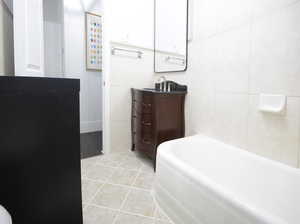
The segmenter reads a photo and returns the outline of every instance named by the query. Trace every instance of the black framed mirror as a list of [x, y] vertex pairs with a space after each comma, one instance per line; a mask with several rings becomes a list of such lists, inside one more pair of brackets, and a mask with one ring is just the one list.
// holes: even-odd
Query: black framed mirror
[[157, 73], [182, 72], [187, 70], [188, 54], [188, 16], [189, 0], [155, 0], [154, 31], [154, 72]]

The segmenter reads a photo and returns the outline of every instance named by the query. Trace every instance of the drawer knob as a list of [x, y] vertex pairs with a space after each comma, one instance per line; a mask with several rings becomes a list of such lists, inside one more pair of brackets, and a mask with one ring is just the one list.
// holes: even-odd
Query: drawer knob
[[151, 126], [152, 124], [153, 123], [149, 122], [142, 121], [142, 124], [146, 126]]
[[149, 104], [143, 103], [141, 104], [145, 107], [151, 107], [153, 105]]
[[142, 142], [146, 144], [150, 144], [152, 143], [148, 140], [143, 139]]

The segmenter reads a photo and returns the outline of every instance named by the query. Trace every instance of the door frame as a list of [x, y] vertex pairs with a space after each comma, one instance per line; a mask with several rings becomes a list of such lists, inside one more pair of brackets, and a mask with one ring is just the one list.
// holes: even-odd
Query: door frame
[[[110, 84], [109, 79], [110, 75], [110, 35], [108, 21], [109, 21], [108, 16], [107, 9], [109, 9], [109, 0], [97, 0], [102, 1], [103, 5], [103, 10], [101, 14], [103, 31], [102, 32], [102, 63], [103, 63], [101, 79], [102, 93], [102, 154], [109, 154], [111, 151], [110, 133], [111, 129], [110, 120]], [[65, 43], [66, 41], [64, 29], [65, 25], [64, 16], [65, 11], [64, 10], [64, 2], [62, 8], [63, 20], [62, 28], [63, 42], [63, 71], [64, 77], [66, 77], [65, 71], [66, 65]]]
[[103, 154], [107, 154], [111, 152], [111, 133], [110, 110], [110, 69], [111, 61], [110, 52], [111, 45], [110, 47], [109, 16], [109, 11], [110, 7], [109, 6], [109, 1], [111, 0], [102, 0], [103, 2], [103, 15], [102, 19], [103, 33], [103, 49], [102, 56], [103, 60], [102, 79], [102, 120], [103, 142]]

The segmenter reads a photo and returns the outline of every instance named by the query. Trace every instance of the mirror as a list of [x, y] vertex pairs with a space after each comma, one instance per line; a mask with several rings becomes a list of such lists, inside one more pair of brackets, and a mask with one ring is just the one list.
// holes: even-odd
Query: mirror
[[188, 0], [155, 0], [155, 17], [154, 25], [155, 23], [154, 38], [154, 70], [156, 73], [173, 72], [177, 72], [186, 71], [187, 67], [187, 59], [188, 25]]

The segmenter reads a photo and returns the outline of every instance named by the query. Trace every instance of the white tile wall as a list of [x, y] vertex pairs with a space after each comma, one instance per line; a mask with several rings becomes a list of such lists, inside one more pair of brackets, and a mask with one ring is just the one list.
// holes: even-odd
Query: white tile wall
[[[300, 0], [247, 0], [243, 1], [235, 0], [224, 1], [216, 0], [203, 0], [194, 2], [193, 23], [193, 37], [189, 45], [189, 64], [187, 73], [171, 74], [164, 74], [170, 79], [189, 85], [186, 108], [187, 134], [203, 133], [228, 143], [292, 166], [299, 166], [300, 134]], [[112, 56], [112, 83], [115, 88], [113, 89], [111, 110], [113, 129], [113, 143], [118, 147], [124, 143], [130, 145], [130, 118], [129, 114], [130, 102], [128, 91], [131, 87], [142, 87], [152, 86], [154, 81], [160, 75], [153, 75], [153, 51], [144, 51], [144, 57], [140, 60], [122, 59]], [[288, 95], [287, 112], [282, 116], [260, 113], [257, 107], [260, 93], [279, 94]], [[122, 115], [118, 114], [122, 109]]]
[[208, 135], [211, 135], [213, 128], [211, 122], [214, 117], [214, 107], [215, 91], [214, 85], [215, 69], [214, 64], [218, 63], [216, 55], [216, 42], [215, 38], [211, 38], [211, 39], [197, 43], [192, 41], [189, 47], [190, 51], [190, 63], [188, 69], [188, 73], [186, 78], [190, 78], [191, 80], [189, 87], [189, 90], [187, 98], [190, 103], [190, 107], [185, 107], [189, 112], [187, 118], [187, 122], [188, 130], [193, 133], [197, 132], [201, 132]]
[[218, 57], [220, 57], [217, 64], [214, 65], [217, 70], [215, 74], [216, 87], [216, 91], [223, 91], [244, 93], [248, 92], [249, 63], [250, 49], [250, 25], [247, 24], [240, 29], [234, 30], [230, 32], [226, 32], [217, 36], [217, 44], [219, 53]]
[[253, 22], [252, 27], [252, 32], [251, 36], [252, 42], [252, 49], [250, 76], [250, 92], [252, 93], [267, 92], [278, 93], [295, 96], [300, 96], [300, 90], [299, 86], [300, 80], [300, 65], [299, 61], [300, 55], [300, 4], [296, 4], [275, 12], [268, 16]]
[[252, 0], [252, 14], [256, 17], [265, 16], [269, 13], [273, 11], [281, 10], [282, 8], [290, 6], [290, 5], [298, 2], [300, 0]]
[[111, 120], [115, 122], [116, 121], [126, 121], [131, 115], [131, 96], [130, 85], [127, 85], [118, 87], [112, 86], [111, 88], [111, 92], [110, 96], [111, 106], [110, 111], [111, 109]]
[[131, 125], [130, 120], [131, 118], [130, 117], [125, 121], [111, 121], [111, 133], [112, 131], [111, 138], [111, 152], [116, 152], [129, 151], [131, 148]]
[[214, 133], [215, 137], [229, 144], [238, 146], [242, 148], [246, 148], [247, 134], [248, 109], [249, 104], [248, 99], [249, 98], [247, 94], [231, 94], [217, 93], [215, 100], [215, 118], [212, 120], [214, 124]]
[[[131, 88], [141, 88], [152, 87], [154, 78], [153, 73], [153, 54], [151, 51], [143, 50], [143, 55], [141, 60], [133, 57], [131, 58], [123, 56], [113, 55], [111, 57], [110, 87], [110, 103], [111, 143], [111, 151], [114, 152], [122, 151], [131, 149]], [[134, 49], [136, 48], [117, 44], [112, 44], [112, 47], [116, 47], [128, 49]]]
[[269, 157], [293, 166], [297, 166], [298, 161], [299, 141], [299, 107], [300, 99], [297, 97], [288, 97], [287, 104], [287, 109], [285, 115], [271, 115], [259, 112], [258, 110], [259, 96], [257, 95], [251, 95], [250, 97], [248, 125], [248, 149], [253, 152], [263, 156]]
[[[223, 11], [217, 10], [220, 15], [213, 17], [213, 10], [218, 7], [216, 1], [203, 0], [201, 4], [205, 5], [207, 18], [216, 19], [214, 22], [210, 21], [204, 26], [196, 23], [194, 29], [195, 37], [190, 45], [190, 63], [188, 71], [191, 81], [191, 86], [189, 95], [190, 101], [191, 118], [188, 127], [191, 133], [196, 133], [200, 132], [236, 146], [295, 167], [298, 165], [300, 146], [300, 65], [299, 61], [300, 55], [300, 1], [284, 0], [268, 0], [240, 1], [240, 4], [232, 0], [223, 4]], [[280, 116], [262, 113], [258, 111], [259, 93], [284, 94], [288, 96], [287, 109], [286, 113]], [[208, 30], [215, 30], [215, 33], [211, 32], [207, 36]]]
[[[249, 22], [249, 21], [251, 17], [251, 9], [252, 1], [250, 0], [246, 1], [234, 0], [225, 0], [227, 1], [214, 0], [215, 2], [214, 4], [216, 7], [218, 18], [218, 31], [223, 31], [229, 28], [237, 27], [242, 25], [245, 23]], [[212, 2], [209, 3], [212, 4]]]

